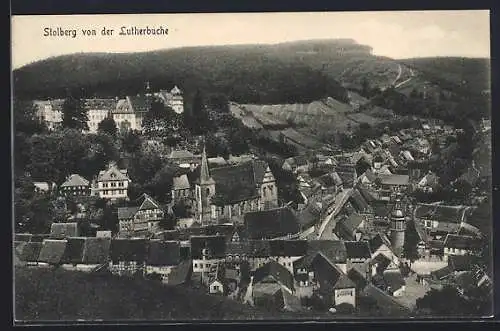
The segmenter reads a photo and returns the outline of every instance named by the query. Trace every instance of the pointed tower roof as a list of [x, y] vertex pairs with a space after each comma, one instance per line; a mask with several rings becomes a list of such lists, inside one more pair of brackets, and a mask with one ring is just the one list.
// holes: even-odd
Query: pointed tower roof
[[202, 155], [201, 168], [199, 182], [201, 184], [213, 184], [215, 183], [213, 179], [211, 177], [209, 172], [208, 161], [206, 153], [206, 148], [204, 144]]
[[181, 91], [177, 86], [176, 84], [174, 87], [170, 92], [170, 93], [176, 95], [174, 94], [179, 94], [183, 93]]

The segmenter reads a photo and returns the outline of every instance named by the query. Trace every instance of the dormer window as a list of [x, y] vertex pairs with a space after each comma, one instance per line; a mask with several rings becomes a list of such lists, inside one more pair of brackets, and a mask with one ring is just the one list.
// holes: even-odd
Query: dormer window
[[110, 176], [111, 178], [115, 178], [116, 176], [113, 172]]

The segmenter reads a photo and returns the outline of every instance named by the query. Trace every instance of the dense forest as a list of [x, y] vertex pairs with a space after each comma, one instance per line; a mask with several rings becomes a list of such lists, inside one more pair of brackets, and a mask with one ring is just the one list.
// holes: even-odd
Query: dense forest
[[191, 47], [144, 53], [122, 54], [105, 54], [101, 53], [68, 55], [52, 58], [28, 65], [14, 71], [15, 92], [19, 98], [63, 97], [66, 89], [85, 89], [87, 96], [122, 96], [126, 94], [135, 94], [143, 91], [145, 80], [149, 81], [153, 89], [168, 88], [177, 83], [185, 92], [199, 89], [209, 92], [222, 92], [231, 100], [243, 103], [259, 103], [263, 104], [309, 102], [328, 96], [347, 102], [347, 92], [335, 79], [301, 62], [299, 58], [281, 57], [282, 53], [264, 47], [254, 46], [219, 46], [215, 47]]
[[415, 69], [424, 74], [426, 78], [437, 83], [443, 88], [462, 93], [467, 93], [480, 94], [490, 90], [490, 80], [491, 64], [489, 59], [477, 58], [441, 57], [435, 57], [431, 58], [420, 58], [400, 60], [398, 61]]

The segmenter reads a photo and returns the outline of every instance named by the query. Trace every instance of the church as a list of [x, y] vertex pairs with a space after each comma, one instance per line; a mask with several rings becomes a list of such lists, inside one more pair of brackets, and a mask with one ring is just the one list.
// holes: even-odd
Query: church
[[199, 176], [194, 183], [194, 218], [203, 225], [217, 223], [222, 220], [227, 219], [229, 223], [241, 218], [245, 213], [275, 208], [278, 206], [278, 191], [275, 178], [266, 162], [262, 160], [252, 160], [235, 165], [225, 166], [209, 169], [206, 152], [204, 147], [200, 167]]

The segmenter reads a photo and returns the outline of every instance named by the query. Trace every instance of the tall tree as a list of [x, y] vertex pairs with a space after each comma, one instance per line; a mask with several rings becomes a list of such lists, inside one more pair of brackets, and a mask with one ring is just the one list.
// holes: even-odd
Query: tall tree
[[13, 103], [13, 109], [14, 129], [16, 133], [21, 132], [30, 135], [37, 133], [41, 133], [45, 130], [45, 126], [38, 116], [36, 107], [33, 103], [29, 101], [21, 100], [14, 98]]
[[158, 98], [152, 100], [149, 111], [145, 115], [143, 121], [143, 129], [145, 134], [151, 137], [163, 138], [167, 138], [173, 131], [177, 131], [179, 125], [178, 120], [176, 116], [174, 116], [175, 112], [171, 108], [166, 106], [162, 100]]
[[140, 151], [141, 145], [141, 140], [140, 136], [137, 132], [133, 131], [126, 131], [123, 136], [122, 139], [122, 144], [123, 150], [129, 153], [135, 153], [139, 151]]
[[88, 119], [87, 110], [81, 97], [81, 94], [74, 92], [70, 92], [66, 98], [63, 104], [62, 109], [62, 123], [63, 127], [72, 129], [81, 130], [88, 130]]
[[98, 132], [109, 134], [110, 136], [115, 137], [117, 133], [117, 126], [112, 116], [107, 116], [106, 118], [101, 121], [98, 125]]
[[197, 91], [193, 98], [191, 110], [191, 114], [190, 127], [194, 134], [203, 134], [207, 132], [209, 128], [209, 120], [207, 111], [204, 103], [204, 99], [200, 90]]

